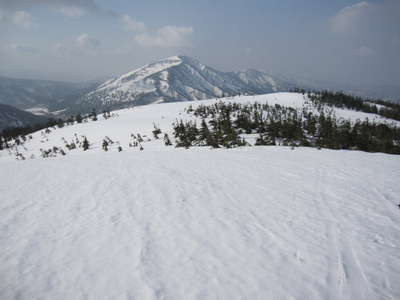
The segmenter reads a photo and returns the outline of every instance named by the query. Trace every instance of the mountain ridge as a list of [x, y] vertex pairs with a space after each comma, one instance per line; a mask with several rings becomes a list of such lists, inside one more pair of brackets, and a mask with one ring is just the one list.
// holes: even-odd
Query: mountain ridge
[[6, 128], [21, 127], [31, 125], [35, 125], [40, 123], [44, 123], [49, 119], [43, 116], [38, 116], [29, 112], [17, 109], [15, 107], [3, 104], [0, 104], [0, 132]]
[[76, 99], [80, 97], [80, 95], [89, 91], [98, 84], [89, 82], [77, 83], [59, 81], [26, 79], [10, 78], [11, 77], [0, 76], [0, 104], [9, 105], [18, 109], [33, 112], [36, 114], [48, 114], [48, 113], [68, 108], [75, 103]]
[[140, 105], [154, 103], [201, 100], [210, 98], [243, 94], [258, 94], [281, 91], [287, 91], [297, 85], [293, 82], [272, 76], [262, 71], [249, 69], [236, 72], [222, 72], [206, 65], [191, 57], [180, 55], [166, 58], [133, 70], [115, 78], [110, 79], [101, 84], [97, 88], [83, 96], [78, 102], [89, 107], [104, 108], [121, 108], [131, 105]]

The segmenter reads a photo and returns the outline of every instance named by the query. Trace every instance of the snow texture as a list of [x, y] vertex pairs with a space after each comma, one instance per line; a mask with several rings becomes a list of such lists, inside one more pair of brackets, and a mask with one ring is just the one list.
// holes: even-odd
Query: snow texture
[[[161, 140], [144, 143], [144, 151], [125, 148], [131, 131], [150, 134], [153, 120], [165, 131], [174, 118], [184, 117], [183, 109], [188, 103], [173, 103], [138, 107], [117, 112], [119, 117], [65, 127], [49, 133], [47, 142], [39, 143], [40, 132], [25, 147], [32, 153], [76, 132], [88, 136], [92, 149], [88, 151], [77, 150], [64, 157], [16, 161], [8, 157], [5, 151], [0, 152], [0, 299], [339, 299], [400, 299], [400, 250], [399, 198], [400, 156], [352, 151], [319, 150], [310, 148], [264, 147], [248, 147], [228, 150], [220, 149], [193, 148], [186, 150], [163, 146]], [[304, 100], [302, 95], [274, 94], [230, 99], [224, 101], [268, 101], [271, 105], [275, 101], [301, 107]], [[124, 145], [124, 151], [118, 152], [114, 149], [102, 153], [100, 142], [106, 134]], [[355, 112], [346, 112], [355, 119], [363, 115]]]

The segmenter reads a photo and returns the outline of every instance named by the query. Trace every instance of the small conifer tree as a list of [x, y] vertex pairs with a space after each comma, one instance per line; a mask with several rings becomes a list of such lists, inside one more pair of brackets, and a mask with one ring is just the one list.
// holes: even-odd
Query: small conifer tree
[[82, 144], [82, 146], [84, 151], [87, 151], [89, 149], [89, 145], [90, 146], [88, 141], [86, 137], [85, 136]]
[[164, 136], [164, 142], [166, 146], [168, 146], [172, 145], [172, 142], [171, 142], [169, 137], [167, 133], [165, 133]]
[[161, 134], [161, 129], [154, 124], [153, 123], [154, 129], [152, 132], [155, 138], [155, 139], [159, 139], [158, 135]]
[[104, 139], [102, 144], [102, 148], [104, 151], [108, 151], [108, 144], [107, 140]]

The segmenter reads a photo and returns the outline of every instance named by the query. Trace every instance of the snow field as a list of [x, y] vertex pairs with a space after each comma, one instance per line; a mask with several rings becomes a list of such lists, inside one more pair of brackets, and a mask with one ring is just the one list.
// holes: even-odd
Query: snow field
[[[63, 127], [43, 136], [39, 131], [20, 150], [28, 159], [33, 153], [38, 159], [18, 161], [6, 151], [0, 151], [0, 299], [310, 299], [400, 299], [399, 275], [400, 271], [400, 211], [396, 206], [400, 201], [400, 156], [352, 151], [319, 150], [312, 148], [264, 147], [248, 147], [229, 149], [192, 148], [188, 150], [164, 146], [162, 136], [165, 132], [171, 134], [171, 124], [177, 119], [191, 118], [183, 110], [190, 105], [212, 104], [219, 99], [199, 102], [150, 105], [117, 111], [117, 117]], [[302, 94], [279, 94], [236, 97], [222, 100], [245, 103], [260, 102], [301, 108], [304, 102]], [[66, 157], [39, 159], [40, 150], [63, 145], [62, 138], [70, 141], [75, 135], [86, 135], [92, 147], [87, 151], [78, 150], [68, 151]], [[128, 147], [131, 133], [147, 135], [152, 141], [143, 143], [144, 151]], [[379, 118], [375, 115], [335, 109], [336, 115], [352, 119]], [[115, 145], [106, 153], [100, 147], [105, 135], [119, 142], [124, 151], [118, 153]], [[162, 129], [161, 140], [153, 140], [153, 122]]]
[[0, 183], [1, 198], [0, 207], [0, 299], [323, 299], [396, 299], [400, 297], [398, 281], [400, 269], [400, 238], [399, 211], [396, 205], [399, 193], [400, 161], [397, 156], [349, 151], [337, 151], [302, 148], [294, 150], [284, 147], [255, 147], [230, 150], [191, 149], [187, 150], [129, 152], [87, 155], [19, 162], [3, 160], [1, 164]]

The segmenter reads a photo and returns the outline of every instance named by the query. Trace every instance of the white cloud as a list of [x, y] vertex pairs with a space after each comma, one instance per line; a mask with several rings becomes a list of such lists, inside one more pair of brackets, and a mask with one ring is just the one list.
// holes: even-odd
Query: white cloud
[[164, 26], [155, 30], [149, 30], [145, 24], [135, 19], [130, 16], [125, 14], [120, 17], [121, 22], [126, 30], [136, 32], [135, 40], [140, 46], [147, 47], [158, 47], [162, 48], [181, 47], [186, 47], [191, 45], [190, 41], [190, 37], [193, 32], [193, 27], [176, 26], [172, 25]]
[[191, 46], [190, 37], [193, 32], [193, 28], [191, 27], [165, 26], [152, 33], [151, 32], [147, 32], [140, 34], [135, 37], [136, 42], [140, 45], [146, 47], [162, 47], [166, 48], [173, 47], [186, 47]]
[[66, 52], [67, 49], [65, 45], [64, 44], [64, 43], [59, 42], [53, 45], [53, 49], [60, 53]]
[[331, 20], [331, 31], [338, 33], [345, 33], [353, 31], [354, 27], [361, 21], [365, 19], [367, 15], [372, 8], [372, 5], [368, 2], [364, 1], [353, 5], [345, 7], [338, 12]]
[[24, 28], [28, 28], [32, 27], [33, 24], [32, 17], [28, 12], [21, 10], [14, 12], [11, 17], [11, 21], [16, 25]]
[[121, 20], [126, 30], [137, 32], [145, 31], [146, 29], [146, 27], [144, 23], [136, 20], [131, 17], [128, 15], [123, 15], [122, 17], [121, 15]]
[[77, 37], [71, 40], [66, 40], [62, 42], [59, 42], [53, 45], [54, 54], [64, 56], [71, 56], [92, 55], [96, 55], [101, 52], [100, 44], [101, 44], [99, 40], [92, 37], [86, 33], [82, 33]]
[[357, 48], [356, 54], [362, 57], [370, 57], [375, 55], [376, 53], [372, 48], [365, 46], [361, 46], [358, 50]]
[[64, 15], [68, 17], [80, 17], [86, 14], [86, 10], [80, 7], [76, 6], [63, 6], [58, 9], [59, 13], [60, 12]]
[[90, 37], [87, 33], [83, 33], [76, 38], [76, 42], [78, 46], [79, 47], [83, 49], [92, 49], [96, 48], [100, 45], [100, 41], [94, 38]]

